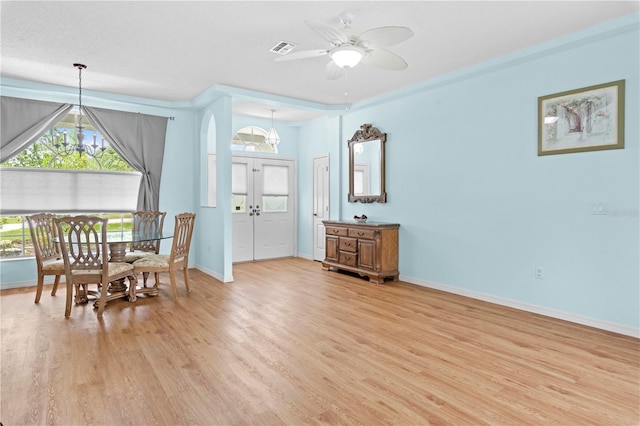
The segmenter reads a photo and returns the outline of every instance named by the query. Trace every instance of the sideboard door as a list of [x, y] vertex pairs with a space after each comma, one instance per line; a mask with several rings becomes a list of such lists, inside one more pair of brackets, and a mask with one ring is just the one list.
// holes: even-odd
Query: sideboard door
[[325, 257], [326, 255], [326, 260], [331, 261], [338, 262], [339, 244], [339, 237], [327, 235], [326, 238], [326, 250]]
[[365, 269], [374, 270], [376, 264], [375, 259], [375, 241], [371, 240], [358, 240], [359, 267]]

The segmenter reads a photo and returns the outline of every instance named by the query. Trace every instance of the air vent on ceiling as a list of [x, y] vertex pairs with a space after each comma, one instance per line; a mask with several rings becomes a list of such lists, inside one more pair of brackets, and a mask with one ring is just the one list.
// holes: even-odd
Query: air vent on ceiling
[[285, 55], [290, 52], [290, 51], [296, 47], [296, 45], [292, 43], [284, 41], [282, 41], [270, 49], [270, 52], [276, 53], [281, 55]]

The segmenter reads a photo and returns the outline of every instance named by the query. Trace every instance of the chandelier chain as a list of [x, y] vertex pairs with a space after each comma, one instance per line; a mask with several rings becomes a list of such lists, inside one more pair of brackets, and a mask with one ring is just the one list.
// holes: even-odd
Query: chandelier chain
[[79, 108], [81, 114], [82, 112], [82, 67], [78, 66], [79, 72]]

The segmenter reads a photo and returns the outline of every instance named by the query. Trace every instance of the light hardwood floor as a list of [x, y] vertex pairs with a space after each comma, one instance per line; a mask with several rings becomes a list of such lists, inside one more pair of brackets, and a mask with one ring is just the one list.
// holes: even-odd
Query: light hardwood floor
[[196, 270], [190, 270], [192, 292], [188, 296], [181, 281], [177, 282], [181, 298], [174, 303], [165, 273], [159, 297], [141, 297], [135, 305], [124, 300], [109, 303], [100, 321], [91, 305], [74, 305], [70, 319], [64, 320], [64, 288], [53, 298], [47, 286], [39, 304], [33, 304], [34, 287], [1, 292], [1, 421], [6, 426], [46, 424], [67, 425], [98, 424], [116, 425], [179, 424], [224, 425], [283, 424], [446, 425], [636, 425], [640, 423], [640, 340], [400, 282], [375, 285], [357, 277], [323, 270], [318, 262], [295, 258], [234, 265], [234, 283], [223, 284]]

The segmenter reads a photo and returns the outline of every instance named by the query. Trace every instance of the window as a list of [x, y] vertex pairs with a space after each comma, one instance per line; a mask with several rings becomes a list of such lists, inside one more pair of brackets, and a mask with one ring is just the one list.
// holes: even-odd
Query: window
[[248, 173], [247, 169], [248, 165], [244, 163], [232, 163], [232, 213], [246, 213], [246, 202], [248, 194], [248, 184], [247, 179]]
[[[93, 126], [83, 121], [85, 144], [93, 145], [85, 152], [71, 151], [70, 147], [77, 141], [75, 126], [78, 112], [71, 112], [35, 142], [15, 156], [0, 165], [0, 189], [2, 196], [0, 219], [0, 259], [12, 258], [33, 255], [30, 233], [25, 215], [41, 212], [53, 212], [61, 215], [85, 213], [109, 218], [110, 230], [131, 229], [131, 212], [136, 210], [141, 174], [134, 171], [96, 131]], [[67, 154], [60, 154], [66, 140]], [[94, 149], [98, 154], [94, 156], [90, 155]]]
[[272, 212], [287, 212], [289, 189], [288, 185], [289, 181], [289, 168], [285, 166], [263, 165], [263, 194], [262, 198], [263, 212], [267, 213]]
[[241, 129], [233, 136], [231, 149], [233, 151], [256, 152], [260, 152], [277, 153], [277, 146], [273, 146], [265, 142], [265, 139], [267, 135], [267, 131], [255, 126], [249, 126]]
[[[27, 221], [25, 216], [3, 216], [0, 216], [0, 259], [7, 259], [34, 256], [33, 246]], [[109, 218], [108, 231], [114, 231], [131, 230], [133, 220], [132, 213], [90, 214]], [[77, 214], [74, 212], [60, 214], [61, 216], [69, 214]]]
[[[78, 141], [75, 126], [79, 116], [77, 110], [72, 110], [72, 112], [66, 115], [63, 119], [31, 145], [12, 158], [0, 165], [7, 167], [40, 168], [83, 170], [133, 171], [132, 167], [127, 164], [85, 118], [82, 121], [84, 138], [83, 143], [89, 146], [89, 150], [99, 152], [95, 157], [85, 153], [71, 152], [70, 147]], [[68, 148], [70, 152], [66, 155], [57, 154], [63, 149], [65, 143]]]

